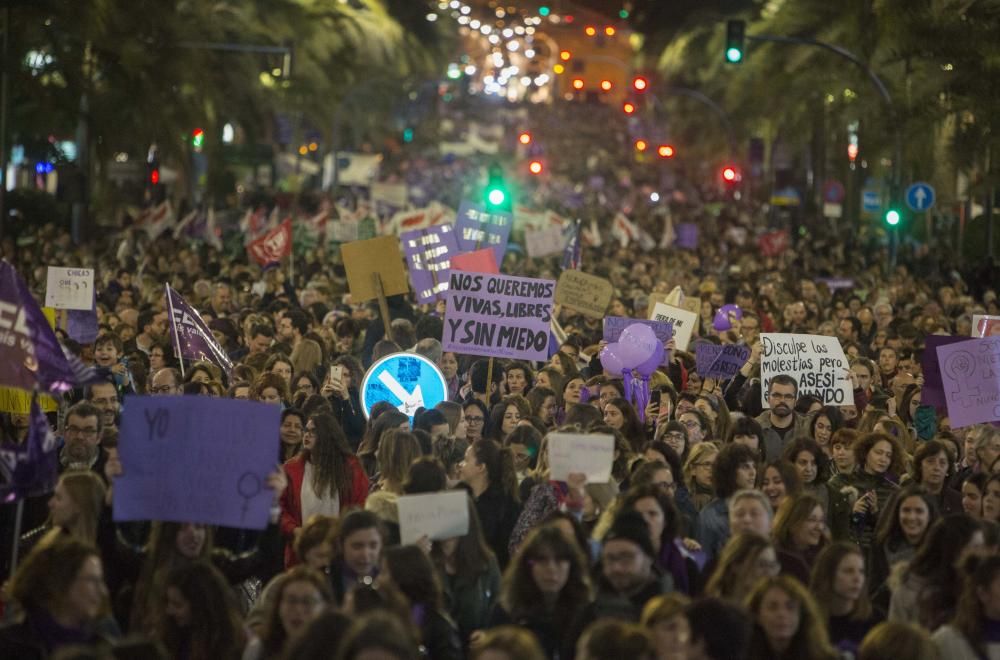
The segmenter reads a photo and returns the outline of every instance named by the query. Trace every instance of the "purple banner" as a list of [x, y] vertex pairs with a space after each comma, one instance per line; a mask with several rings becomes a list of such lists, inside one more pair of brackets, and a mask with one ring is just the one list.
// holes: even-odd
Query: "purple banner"
[[231, 373], [233, 366], [231, 361], [197, 311], [191, 306], [175, 291], [167, 284], [166, 291], [170, 332], [173, 346], [180, 356], [192, 360], [204, 360], [212, 362], [225, 370], [227, 374]]
[[30, 411], [28, 436], [23, 444], [5, 443], [0, 447], [0, 499], [4, 502], [42, 495], [53, 491], [58, 477], [58, 444], [45, 416], [38, 405], [37, 396], [32, 399]]
[[699, 226], [693, 223], [680, 223], [675, 226], [675, 245], [680, 248], [687, 249], [695, 249], [698, 247], [699, 235]]
[[55, 335], [38, 304], [12, 265], [4, 260], [0, 262], [0, 384], [32, 391], [36, 385], [49, 392], [61, 392], [71, 389], [75, 385], [74, 377]]
[[921, 402], [925, 405], [931, 405], [942, 409], [946, 407], [946, 399], [941, 374], [937, 351], [938, 347], [961, 342], [970, 341], [968, 337], [941, 335], [928, 335], [925, 341], [925, 349], [922, 356], [921, 364], [924, 381], [921, 393]]
[[265, 403], [196, 396], [128, 396], [123, 410], [118, 448], [123, 470], [113, 489], [113, 513], [115, 521], [152, 520], [199, 523], [249, 529], [265, 529], [275, 494], [266, 486], [266, 478], [275, 468], [279, 452], [280, 407]]
[[473, 355], [530, 360], [546, 360], [548, 356], [548, 345], [555, 287], [555, 281], [492, 274], [452, 271], [449, 288], [442, 341], [444, 351]]
[[604, 317], [603, 328], [603, 334], [602, 338], [609, 343], [617, 341], [626, 327], [633, 324], [639, 324], [648, 326], [652, 328], [657, 338], [665, 344], [673, 337], [672, 328], [672, 324], [668, 322], [612, 316]]
[[749, 358], [751, 351], [749, 347], [738, 344], [717, 345], [710, 343], [703, 342], [696, 345], [696, 367], [698, 374], [705, 378], [728, 379], [733, 378], [741, 367], [746, 363]]
[[498, 267], [502, 265], [508, 241], [512, 223], [512, 214], [505, 212], [488, 212], [481, 206], [464, 200], [460, 206], [457, 214], [455, 226], [456, 239], [459, 251], [464, 252], [469, 252], [488, 247], [494, 250]]
[[995, 366], [1000, 363], [1000, 337], [971, 339], [967, 342], [939, 346], [936, 350], [941, 370], [942, 383], [947, 401], [947, 408], [952, 428], [960, 428], [979, 423], [991, 422], [1000, 420], [1000, 371]]
[[400, 235], [406, 257], [412, 285], [419, 303], [431, 303], [444, 296], [449, 284], [450, 260], [458, 251], [454, 230], [451, 224], [444, 224], [406, 232]]

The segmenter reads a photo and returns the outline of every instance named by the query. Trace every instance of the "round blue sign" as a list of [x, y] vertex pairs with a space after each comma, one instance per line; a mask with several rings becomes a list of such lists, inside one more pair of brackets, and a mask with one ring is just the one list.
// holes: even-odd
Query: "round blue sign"
[[409, 417], [411, 422], [418, 407], [432, 408], [442, 401], [447, 400], [448, 392], [446, 380], [439, 368], [426, 357], [413, 353], [395, 353], [380, 359], [369, 368], [362, 381], [360, 391], [362, 408], [366, 418], [370, 417], [372, 406], [382, 401], [387, 401]]

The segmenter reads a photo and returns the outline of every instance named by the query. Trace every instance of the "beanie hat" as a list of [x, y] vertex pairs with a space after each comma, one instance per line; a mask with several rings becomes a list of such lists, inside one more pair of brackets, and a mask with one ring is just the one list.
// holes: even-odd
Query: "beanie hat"
[[616, 516], [612, 525], [603, 540], [605, 544], [613, 540], [626, 540], [637, 544], [643, 552], [651, 558], [655, 559], [655, 551], [650, 536], [649, 528], [645, 520], [640, 513], [631, 510], [621, 512]]

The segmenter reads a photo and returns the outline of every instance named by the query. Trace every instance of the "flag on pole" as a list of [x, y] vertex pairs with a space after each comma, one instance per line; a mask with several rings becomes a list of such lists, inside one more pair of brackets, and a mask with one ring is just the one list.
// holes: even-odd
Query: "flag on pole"
[[52, 491], [58, 478], [58, 447], [56, 439], [38, 403], [37, 392], [32, 398], [29, 416], [29, 432], [23, 444], [7, 443], [0, 444], [0, 499], [5, 503], [29, 497], [39, 496]]
[[578, 218], [575, 222], [567, 226], [568, 239], [563, 254], [562, 268], [566, 270], [572, 269], [575, 270], [580, 268], [582, 251], [581, 236], [581, 222]]
[[210, 206], [206, 215], [207, 216], [202, 235], [204, 242], [217, 250], [222, 250], [223, 246], [220, 234], [221, 234], [216, 225], [216, 217], [214, 208]]
[[173, 239], [179, 239], [185, 231], [196, 219], [199, 215], [198, 209], [193, 209], [178, 222], [174, 229], [173, 234]]
[[584, 243], [590, 247], [600, 247], [603, 243], [598, 225], [596, 219], [592, 219], [589, 228], [583, 228], [581, 231], [581, 237]]
[[232, 371], [233, 365], [225, 350], [219, 345], [214, 336], [195, 308], [191, 306], [167, 283], [166, 291], [170, 332], [172, 341], [180, 357], [192, 360], [207, 360], [217, 365], [228, 373]]
[[137, 224], [145, 231], [151, 240], [155, 240], [167, 230], [177, 220], [169, 200], [166, 200], [160, 204], [145, 210], [140, 214]]
[[618, 212], [615, 217], [612, 224], [612, 237], [617, 240], [622, 248], [626, 248], [631, 242], [639, 240], [640, 236], [640, 232], [639, 227], [629, 220], [623, 212]]
[[278, 262], [284, 257], [291, 254], [292, 240], [291, 218], [286, 218], [282, 223], [263, 236], [251, 242], [247, 247], [250, 254], [259, 265], [263, 267], [271, 263]]

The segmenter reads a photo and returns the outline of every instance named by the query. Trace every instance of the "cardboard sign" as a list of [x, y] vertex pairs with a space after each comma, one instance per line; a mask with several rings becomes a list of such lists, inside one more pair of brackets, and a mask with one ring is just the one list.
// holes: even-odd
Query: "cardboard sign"
[[467, 201], [463, 201], [458, 211], [455, 229], [459, 249], [464, 252], [472, 251], [487, 247], [494, 249], [496, 264], [502, 265], [512, 224], [511, 213], [486, 211], [481, 205], [474, 204]]
[[680, 295], [675, 297], [680, 301], [672, 300], [673, 293], [652, 293], [648, 295], [649, 301], [648, 309], [652, 310], [658, 302], [679, 307], [695, 314], [699, 316], [701, 309], [701, 302], [700, 298]]
[[547, 437], [549, 442], [548, 451], [550, 470], [550, 480], [565, 481], [570, 473], [586, 473], [588, 483], [602, 484], [610, 481], [614, 456], [614, 437], [607, 434], [590, 434], [550, 433]]
[[561, 227], [555, 225], [539, 230], [526, 229], [524, 234], [525, 246], [527, 255], [532, 258], [538, 258], [556, 254], [561, 254], [564, 250], [566, 241]]
[[738, 344], [717, 345], [709, 343], [701, 343], [696, 346], [696, 356], [697, 372], [704, 378], [729, 379], [733, 378], [739, 370], [747, 361], [752, 351], [748, 346]]
[[611, 302], [614, 292], [614, 287], [608, 280], [576, 270], [564, 270], [559, 278], [555, 294], [555, 303], [593, 318], [602, 318]]
[[854, 405], [853, 389], [848, 371], [848, 363], [838, 339], [826, 336], [782, 333], [762, 333], [761, 376], [761, 394], [763, 408], [769, 408], [767, 393], [770, 381], [775, 375], [783, 374], [791, 376], [798, 384], [798, 397], [808, 394], [817, 396], [824, 405]]
[[548, 348], [555, 282], [549, 280], [533, 279], [485, 273], [466, 273], [452, 270], [448, 293], [442, 341], [443, 351], [483, 356], [545, 361], [548, 357]]
[[198, 523], [250, 529], [263, 529], [267, 526], [274, 494], [267, 486], [266, 479], [275, 468], [279, 447], [280, 407], [263, 403], [199, 396], [129, 396], [123, 409], [119, 445], [123, 474], [116, 479], [113, 491], [114, 521], [155, 520]]
[[979, 423], [986, 423], [1000, 420], [1000, 370], [996, 369], [1000, 361], [1000, 338], [995, 337], [973, 339], [963, 342], [939, 346], [936, 350], [941, 370], [942, 383], [947, 403], [948, 414], [953, 428], [959, 428]]
[[381, 279], [383, 290], [386, 296], [408, 293], [409, 289], [407, 278], [399, 248], [398, 238], [392, 236], [384, 236], [345, 244], [341, 246], [342, 257], [345, 268], [351, 295], [354, 302], [362, 302], [377, 298], [377, 294], [372, 275], [378, 273]]
[[464, 489], [451, 491], [402, 496], [397, 499], [401, 545], [413, 544], [423, 536], [428, 536], [430, 540], [443, 540], [464, 536], [468, 533], [469, 522], [468, 515], [469, 506], [468, 495]]
[[84, 310], [89, 311], [93, 309], [94, 303], [94, 273], [93, 269], [55, 267], [49, 266], [47, 270], [47, 283], [45, 299], [45, 306], [57, 309]]
[[677, 350], [687, 351], [692, 336], [698, 322], [698, 315], [691, 311], [663, 303], [656, 303], [652, 310], [651, 319], [671, 323]]
[[981, 338], [995, 336], [1000, 336], [1000, 316], [981, 315], [977, 314], [973, 315], [971, 336]]
[[450, 224], [446, 224], [407, 232], [400, 236], [407, 259], [411, 281], [419, 303], [430, 303], [443, 296], [443, 292], [447, 290], [449, 280], [450, 260], [458, 251], [453, 228]]
[[494, 250], [487, 248], [456, 255], [451, 259], [451, 269], [468, 272], [499, 274], [499, 269], [497, 264]]
[[921, 372], [924, 378], [924, 382], [921, 392], [921, 402], [926, 405], [931, 405], [941, 408], [945, 408], [947, 404], [937, 352], [938, 347], [970, 340], [966, 337], [943, 335], [928, 335], [925, 340], [925, 349], [922, 356], [921, 365]]

